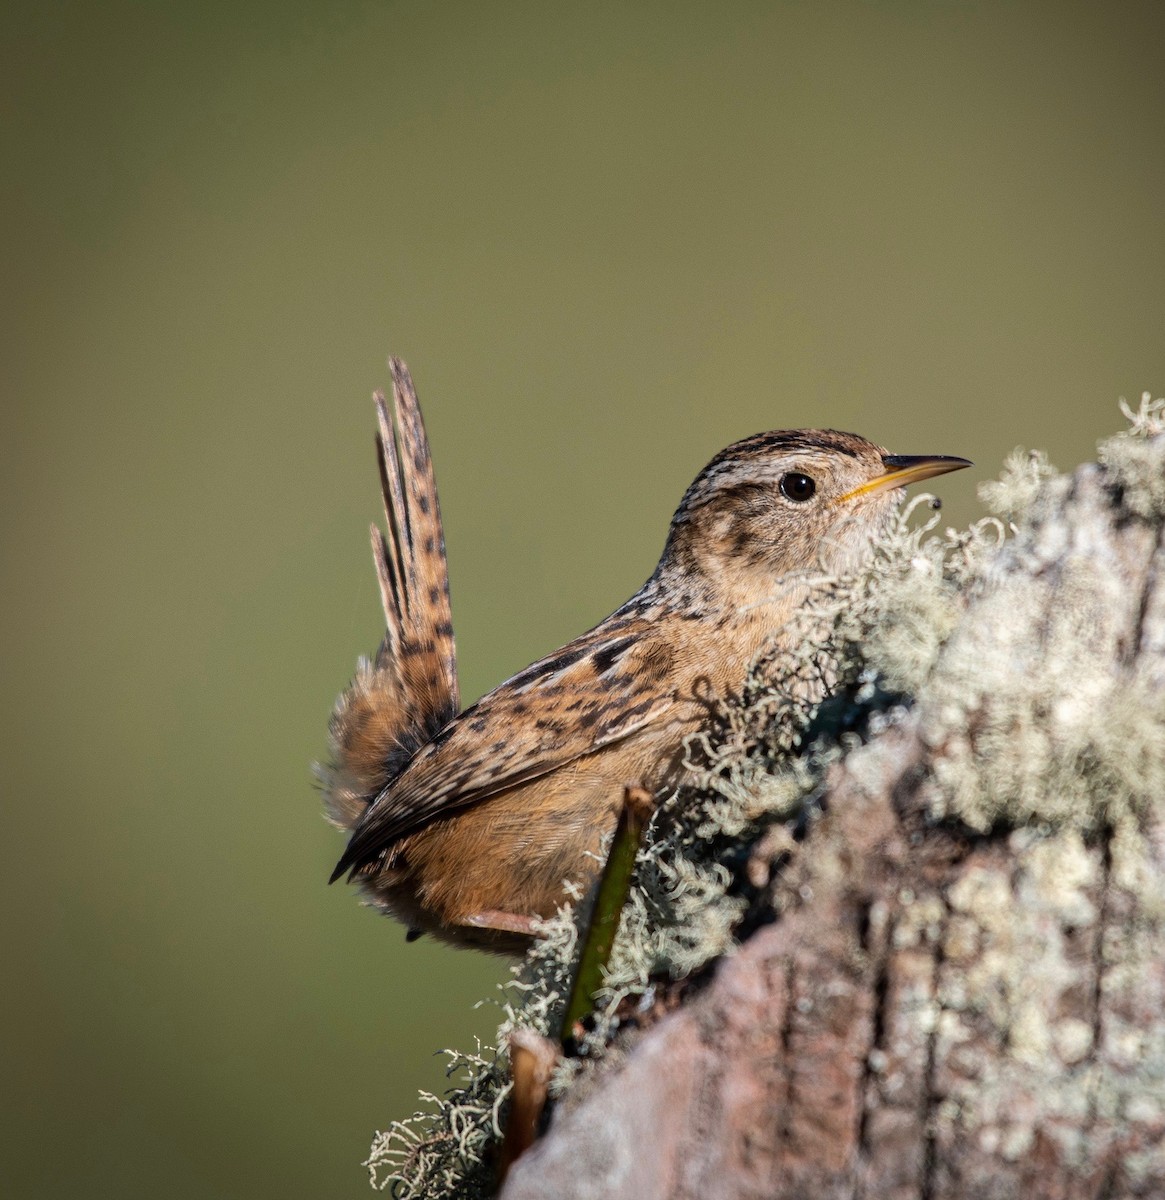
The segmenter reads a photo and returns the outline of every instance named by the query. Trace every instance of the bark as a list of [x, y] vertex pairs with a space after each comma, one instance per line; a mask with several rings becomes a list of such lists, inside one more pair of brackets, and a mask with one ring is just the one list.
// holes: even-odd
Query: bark
[[560, 1100], [545, 1136], [515, 1164], [501, 1195], [507, 1200], [535, 1197], [872, 1197], [908, 1200], [1165, 1196], [1165, 807], [1160, 694], [1165, 688], [1165, 574], [1160, 511], [1131, 511], [1113, 472], [1092, 465], [1046, 489], [1023, 535], [1000, 555], [988, 587], [970, 602], [927, 688], [907, 716], [831, 769], [823, 812], [790, 858], [773, 865], [773, 915], [676, 1010], [629, 1039], [589, 1081]]

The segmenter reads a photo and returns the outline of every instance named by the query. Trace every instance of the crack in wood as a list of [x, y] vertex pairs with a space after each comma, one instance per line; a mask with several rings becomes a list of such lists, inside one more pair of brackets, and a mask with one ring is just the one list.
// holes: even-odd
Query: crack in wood
[[[1098, 932], [1095, 945], [1094, 964], [1095, 974], [1091, 1002], [1091, 1028], [1092, 1040], [1088, 1061], [1089, 1067], [1095, 1067], [1100, 1057], [1103, 1032], [1104, 1002], [1105, 948], [1106, 930], [1111, 911], [1110, 894], [1112, 867], [1111, 829], [1105, 828], [1102, 833], [1100, 884], [1097, 924]], [[1096, 1071], [1090, 1071], [1090, 1079], [1087, 1134], [1090, 1140], [1099, 1120], [1099, 1082]]]
[[937, 1133], [935, 1114], [938, 1104], [936, 1089], [938, 1036], [942, 1013], [941, 989], [943, 968], [946, 960], [946, 938], [950, 917], [950, 906], [941, 889], [936, 893], [942, 905], [943, 913], [934, 950], [934, 968], [932, 974], [933, 1023], [927, 1037], [926, 1064], [919, 1116], [920, 1124], [923, 1131], [923, 1162], [919, 1190], [920, 1200], [934, 1200], [938, 1162], [937, 1153]]
[[785, 1102], [782, 1108], [778, 1125], [778, 1144], [783, 1148], [787, 1147], [791, 1136], [791, 1122], [790, 1117], [793, 1101], [793, 1069], [791, 1056], [792, 1028], [794, 1016], [794, 966], [791, 958], [786, 961], [783, 973], [783, 983], [785, 994], [785, 1006], [779, 1036], [781, 1067], [785, 1085]]
[[[874, 1107], [868, 1092], [879, 1087], [878, 1076], [872, 1061], [874, 1054], [884, 1048], [887, 1020], [887, 1004], [889, 988], [889, 971], [890, 947], [893, 943], [894, 922], [888, 921], [876, 948], [872, 950], [868, 943], [873, 924], [870, 914], [874, 902], [866, 902], [862, 907], [862, 920], [860, 932], [863, 949], [874, 955], [874, 970], [873, 989], [874, 1005], [871, 1020], [871, 1035], [858, 1085], [859, 1110], [856, 1143], [855, 1168], [859, 1173], [870, 1156], [869, 1131], [869, 1119]], [[855, 1181], [854, 1200], [861, 1200], [866, 1191], [860, 1173]]]
[[1144, 584], [1141, 590], [1140, 600], [1129, 647], [1124, 657], [1126, 666], [1137, 659], [1145, 650], [1144, 642], [1145, 624], [1150, 605], [1154, 597], [1158, 575], [1158, 563], [1165, 547], [1165, 523], [1158, 530], [1153, 549], [1149, 557]]

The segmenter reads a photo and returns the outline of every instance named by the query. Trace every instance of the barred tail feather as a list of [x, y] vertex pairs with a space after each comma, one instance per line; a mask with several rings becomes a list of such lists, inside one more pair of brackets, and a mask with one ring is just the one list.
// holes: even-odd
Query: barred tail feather
[[394, 389], [391, 411], [382, 392], [374, 395], [378, 419], [377, 456], [386, 522], [385, 532], [373, 525], [371, 531], [373, 557], [386, 623], [385, 637], [373, 663], [361, 659], [353, 683], [339, 699], [330, 724], [331, 764], [321, 770], [327, 814], [337, 827], [351, 830], [380, 790], [396, 776], [413, 754], [456, 714], [460, 706], [443, 531], [430, 452], [417, 398], [408, 370], [398, 358], [388, 360]]

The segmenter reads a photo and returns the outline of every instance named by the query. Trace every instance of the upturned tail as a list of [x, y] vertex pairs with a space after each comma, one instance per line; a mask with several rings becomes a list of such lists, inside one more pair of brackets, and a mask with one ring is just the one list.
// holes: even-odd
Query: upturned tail
[[329, 727], [330, 763], [321, 770], [327, 816], [339, 829], [352, 830], [368, 806], [422, 745], [428, 742], [460, 709], [444, 539], [429, 445], [414, 388], [406, 366], [398, 358], [389, 358], [394, 403], [391, 413], [382, 392], [374, 394], [379, 426], [376, 443], [387, 530], [371, 527], [372, 550], [386, 621], [386, 634], [374, 661], [360, 660], [355, 678], [337, 702]]

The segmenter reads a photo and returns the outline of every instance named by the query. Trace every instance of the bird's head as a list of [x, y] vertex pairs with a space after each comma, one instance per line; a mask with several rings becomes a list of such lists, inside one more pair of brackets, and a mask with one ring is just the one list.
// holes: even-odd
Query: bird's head
[[857, 569], [868, 557], [871, 546], [888, 526], [908, 484], [972, 465], [966, 459], [946, 456], [897, 456], [855, 434], [813, 429], [764, 432], [730, 445], [714, 457], [689, 487], [673, 519], [659, 572], [699, 573], [713, 588], [728, 593], [748, 593], [794, 573], [838, 575]]

